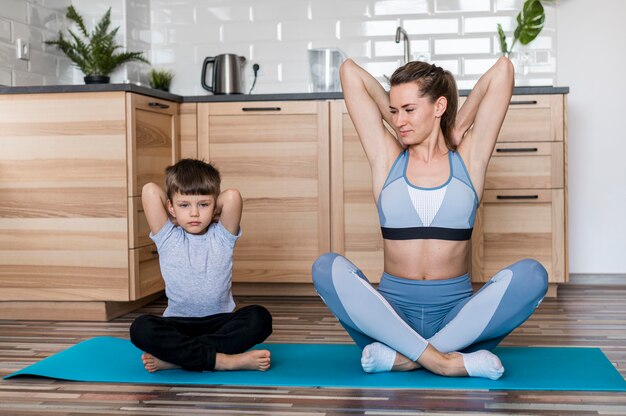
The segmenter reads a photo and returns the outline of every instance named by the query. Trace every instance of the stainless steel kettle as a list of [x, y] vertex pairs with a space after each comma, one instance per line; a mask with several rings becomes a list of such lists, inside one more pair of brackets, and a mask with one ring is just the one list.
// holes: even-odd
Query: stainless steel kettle
[[[233, 54], [222, 54], [214, 57], [208, 57], [204, 60], [201, 78], [201, 83], [203, 88], [215, 94], [244, 94], [243, 69], [247, 58]], [[212, 79], [212, 84], [208, 85], [206, 81], [207, 69], [210, 64], [213, 64]]]

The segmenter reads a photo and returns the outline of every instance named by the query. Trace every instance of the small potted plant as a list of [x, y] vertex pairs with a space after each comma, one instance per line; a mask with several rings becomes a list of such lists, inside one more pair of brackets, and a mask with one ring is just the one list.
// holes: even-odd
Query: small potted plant
[[545, 20], [545, 12], [541, 0], [526, 0], [523, 5], [522, 9], [517, 16], [517, 21], [518, 25], [513, 34], [513, 39], [509, 49], [501, 24], [497, 24], [497, 28], [500, 46], [502, 55], [509, 56], [517, 41], [524, 45], [528, 44], [536, 38], [543, 28]]
[[68, 28], [69, 38], [64, 38], [63, 33], [59, 30], [59, 36], [56, 40], [44, 42], [50, 45], [56, 45], [85, 75], [84, 79], [86, 84], [99, 83], [108, 83], [110, 79], [109, 75], [119, 66], [127, 62], [136, 61], [149, 63], [144, 57], [142, 52], [116, 52], [121, 46], [115, 40], [119, 27], [109, 31], [111, 8], [105, 13], [90, 34], [85, 25], [83, 18], [71, 4], [67, 9], [66, 17], [77, 25], [82, 37]]
[[171, 82], [175, 75], [171, 71], [164, 69], [152, 69], [149, 74], [150, 78], [150, 85], [152, 88], [162, 90], [168, 92], [170, 87]]

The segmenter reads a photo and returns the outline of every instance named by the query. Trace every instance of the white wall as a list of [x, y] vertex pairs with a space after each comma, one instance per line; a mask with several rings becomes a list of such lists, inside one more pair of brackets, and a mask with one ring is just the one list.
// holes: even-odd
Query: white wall
[[557, 79], [559, 84], [570, 86], [569, 103], [569, 252], [571, 273], [613, 273], [626, 274], [626, 130], [622, 124], [626, 116], [624, 75], [626, 68], [626, 50], [623, 43], [626, 38], [626, 2], [622, 0], [560, 0], [557, 10], [558, 29], [557, 34]]

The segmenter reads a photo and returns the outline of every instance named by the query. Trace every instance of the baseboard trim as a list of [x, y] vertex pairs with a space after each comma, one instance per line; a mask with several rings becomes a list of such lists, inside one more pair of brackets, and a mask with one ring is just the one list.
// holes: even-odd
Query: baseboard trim
[[626, 274], [570, 274], [569, 277], [568, 283], [572, 284], [593, 285], [626, 285]]

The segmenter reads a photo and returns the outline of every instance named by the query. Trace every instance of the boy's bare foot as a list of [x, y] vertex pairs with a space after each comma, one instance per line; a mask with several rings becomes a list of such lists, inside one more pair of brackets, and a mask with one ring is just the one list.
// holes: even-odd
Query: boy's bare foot
[[217, 353], [216, 358], [215, 371], [231, 370], [252, 370], [265, 371], [270, 368], [271, 361], [270, 352], [267, 350], [251, 350], [240, 354], [229, 354]]
[[146, 370], [152, 373], [161, 370], [180, 368], [180, 366], [161, 360], [148, 353], [144, 353], [142, 356], [142, 361]]

